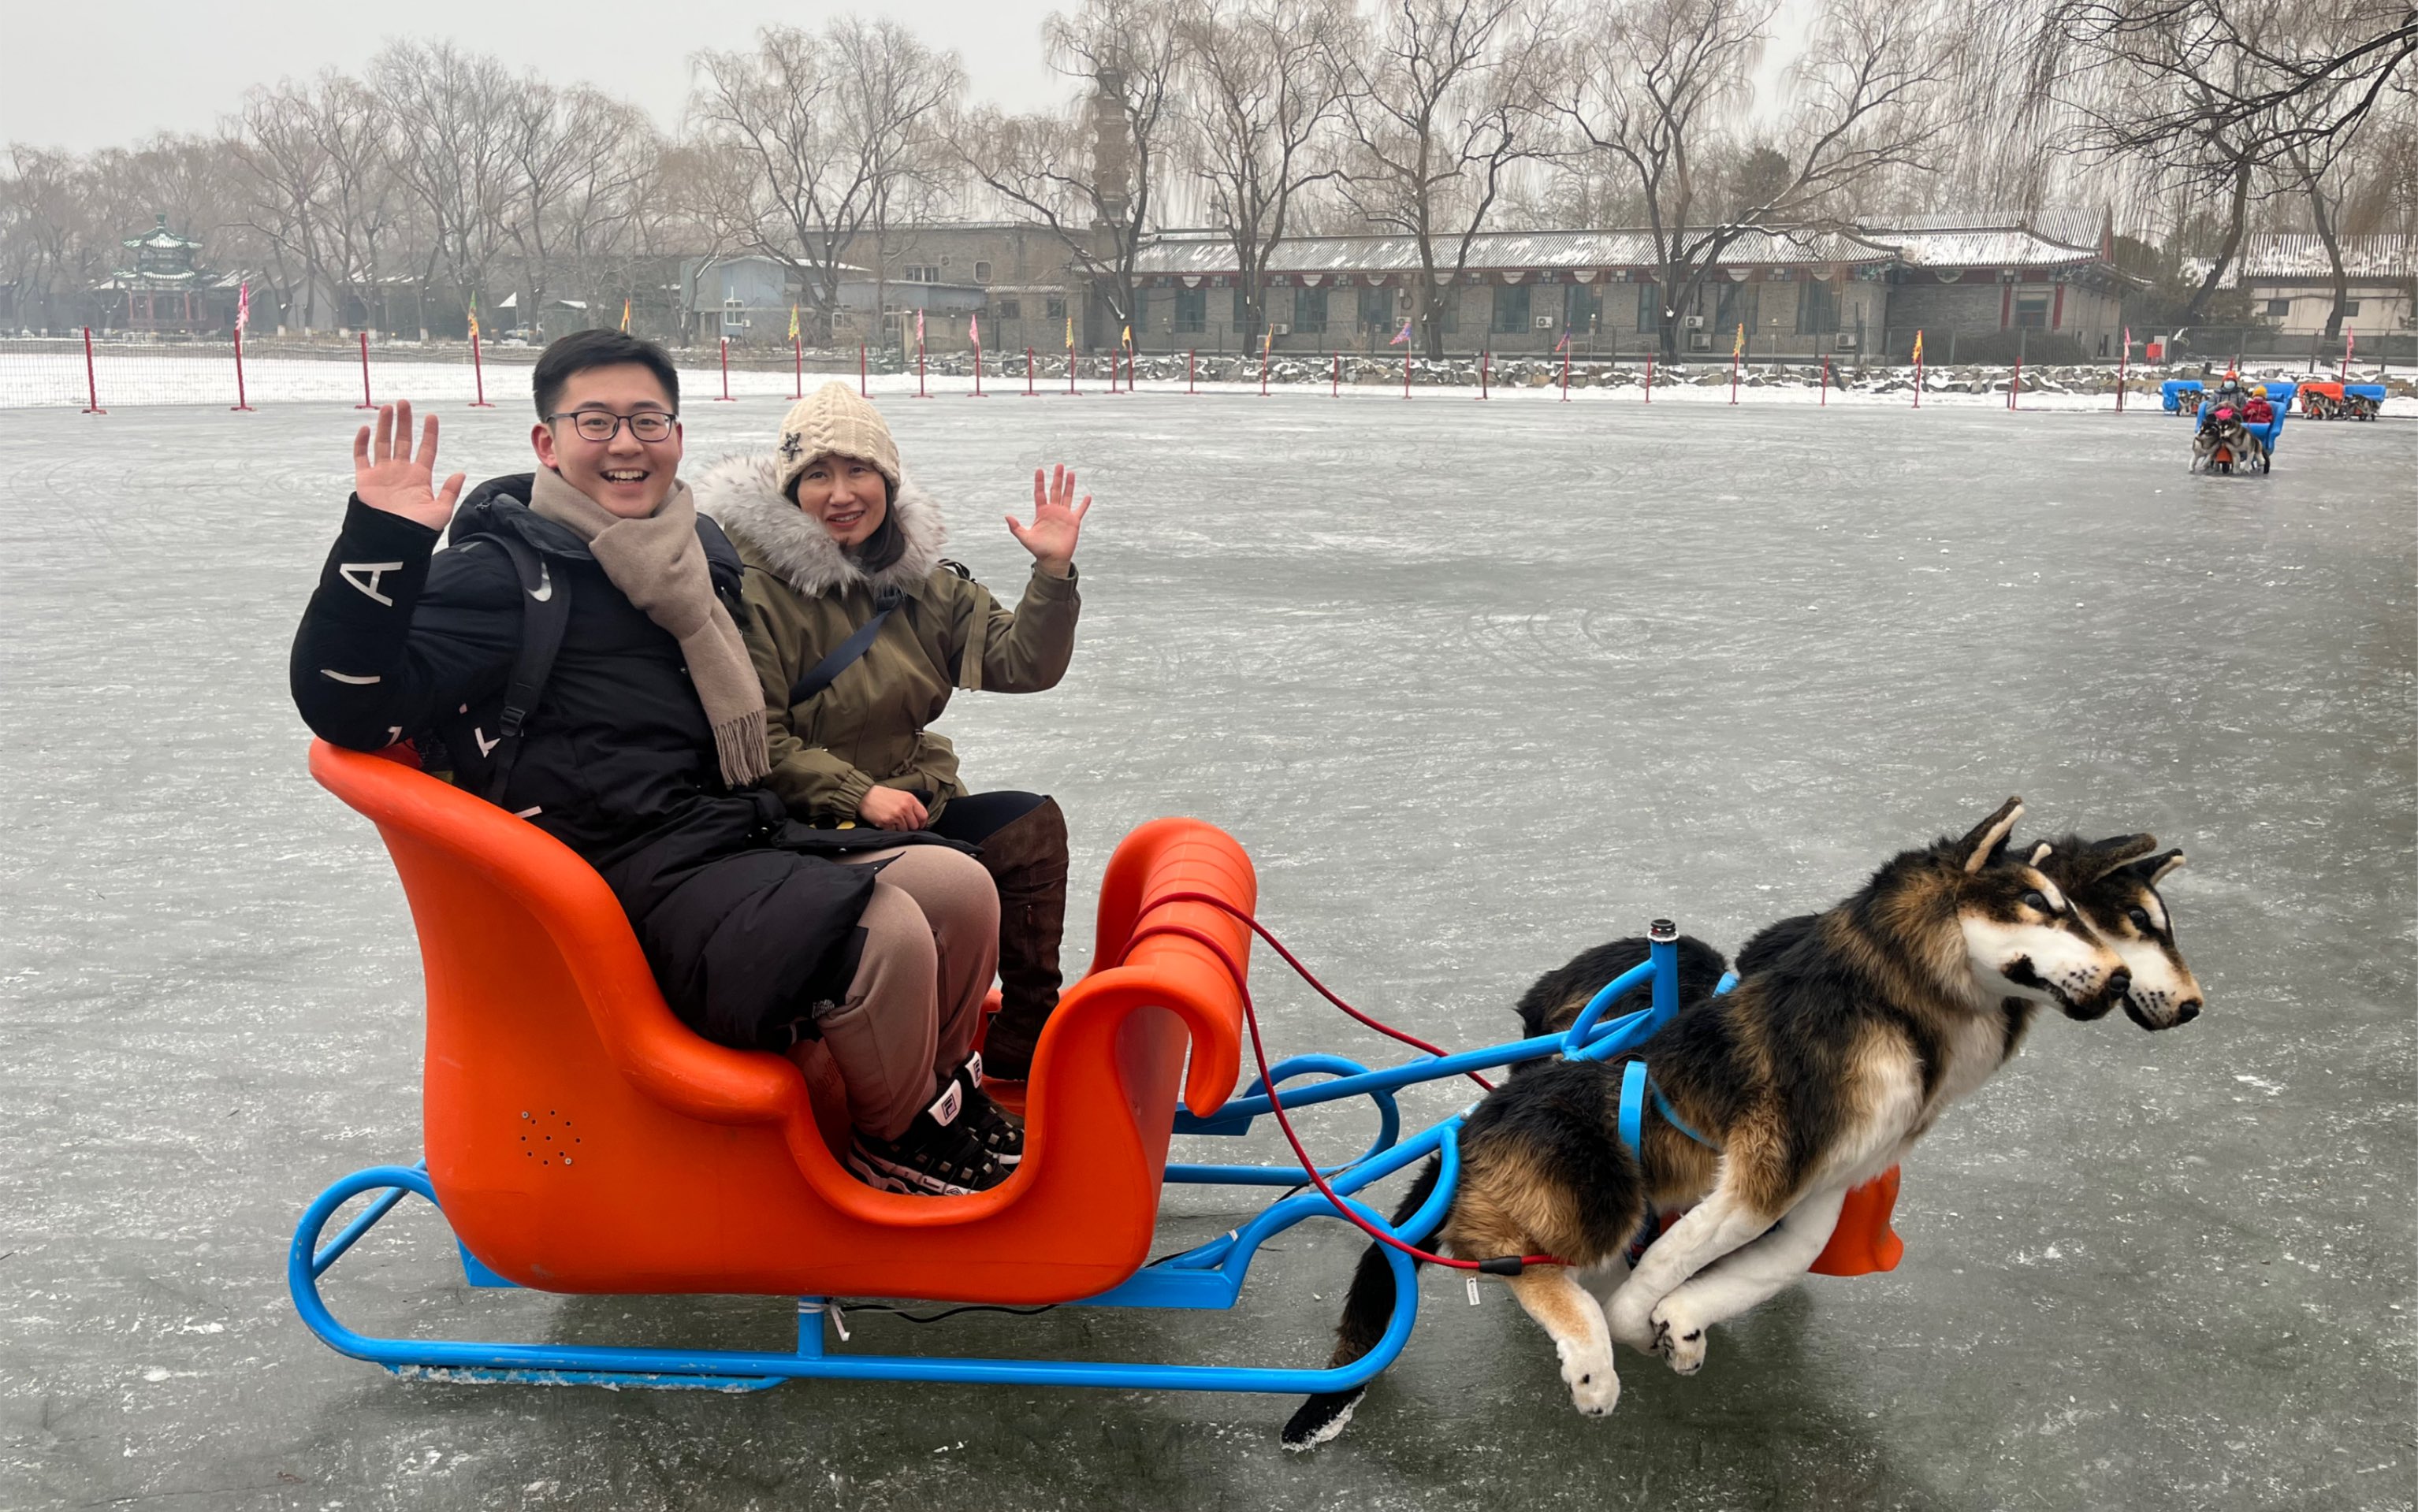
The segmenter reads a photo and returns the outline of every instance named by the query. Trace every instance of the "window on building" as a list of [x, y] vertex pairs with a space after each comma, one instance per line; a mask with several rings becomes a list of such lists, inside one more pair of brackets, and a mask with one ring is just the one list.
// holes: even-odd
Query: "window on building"
[[1002, 298], [994, 302], [996, 318], [1004, 321], [1021, 319], [1020, 300], [1014, 298]]
[[1534, 289], [1525, 283], [1493, 288], [1492, 311], [1490, 329], [1496, 334], [1525, 331], [1528, 328]]
[[1600, 291], [1591, 286], [1571, 284], [1565, 289], [1563, 318], [1565, 330], [1574, 338], [1594, 337], [1601, 328], [1602, 297]]
[[1817, 335], [1833, 333], [1839, 329], [1839, 306], [1838, 290], [1829, 283], [1816, 280], [1800, 284], [1796, 329], [1798, 334]]
[[2265, 314], [2272, 318], [2285, 318], [2290, 314], [2291, 302], [2289, 298], [2270, 298], [2265, 303]]
[[[1151, 292], [1147, 289], [1136, 289], [1134, 294], [1131, 313], [1127, 323], [1134, 334], [1134, 340], [1138, 345], [1147, 331], [1152, 301]], [[1121, 340], [1124, 333], [1122, 327], [1117, 334]]]
[[1200, 288], [1179, 288], [1174, 292], [1172, 330], [1181, 334], [1198, 334], [1206, 330], [1207, 290]]
[[1292, 325], [1294, 332], [1301, 334], [1324, 334], [1326, 329], [1329, 291], [1325, 288], [1295, 288]]
[[2345, 317], [2350, 317], [2357, 316], [2360, 313], [2361, 300], [2353, 299], [2347, 299], [2342, 302], [2342, 313]]
[[901, 276], [902, 282], [932, 283], [940, 282], [940, 271], [936, 266], [909, 264], [902, 266]]
[[1050, 297], [1046, 299], [1045, 308], [1045, 318], [1051, 322], [1063, 322], [1067, 316], [1067, 301], [1062, 297]]
[[1649, 282], [1638, 285], [1636, 292], [1636, 332], [1649, 335], [1660, 329], [1661, 304], [1660, 285]]
[[1432, 296], [1433, 302], [1431, 308], [1437, 328], [1446, 335], [1458, 333], [1462, 290], [1448, 286], [1436, 289]]
[[1357, 324], [1362, 329], [1382, 331], [1389, 339], [1400, 328], [1396, 313], [1397, 300], [1392, 289], [1362, 287], [1357, 294]]
[[2049, 323], [2051, 298], [2047, 293], [2027, 294], [2018, 292], [2014, 299], [2014, 325], [2019, 328], [2046, 329]]
[[1756, 329], [1760, 285], [1724, 280], [1721, 284], [1714, 325], [1719, 334], [1734, 339], [1738, 326], [1745, 325], [1751, 336]]
[[991, 281], [993, 265], [989, 260], [977, 260], [974, 264], [973, 277], [976, 283], [986, 284]]

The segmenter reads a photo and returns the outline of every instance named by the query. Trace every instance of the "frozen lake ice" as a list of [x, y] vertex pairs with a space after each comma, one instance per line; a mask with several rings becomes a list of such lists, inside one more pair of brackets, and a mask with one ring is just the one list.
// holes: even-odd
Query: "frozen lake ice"
[[[1764, 922], [1833, 901], [1884, 856], [2026, 796], [2029, 832], [2153, 831], [2193, 857], [2167, 893], [2210, 1010], [2173, 1034], [2046, 1018], [2009, 1071], [1946, 1119], [1907, 1164], [1895, 1274], [1807, 1285], [1718, 1334], [1697, 1378], [1624, 1354], [1622, 1404], [1605, 1422], [1571, 1413], [1548, 1343], [1504, 1295], [1430, 1275], [1418, 1334], [1341, 1441], [1304, 1459], [1278, 1452], [1283, 1398], [801, 1382], [752, 1397], [409, 1384], [326, 1351], [292, 1316], [282, 1268], [298, 1210], [341, 1172], [418, 1154], [418, 972], [406, 908], [372, 831], [309, 782], [283, 678], [287, 641], [341, 512], [353, 416], [339, 405], [0, 412], [6, 931], [0, 952], [0, 1505], [323, 1506], [2410, 1506], [2418, 1310], [2413, 922], [2418, 922], [2418, 427], [2292, 423], [2271, 478], [2189, 478], [2174, 420], [1941, 407], [1572, 404], [1421, 394], [884, 401], [910, 468], [939, 495], [976, 575], [1013, 590], [1025, 558], [999, 524], [1034, 463], [1070, 461], [1098, 499], [1081, 553], [1087, 603], [1075, 670], [1048, 695], [959, 698], [945, 723], [975, 784], [1054, 791], [1076, 827], [1077, 917], [1115, 839], [1157, 814], [1210, 818], [1251, 849], [1269, 924], [1353, 1001], [1452, 1046], [1511, 1037], [1510, 1003], [1538, 972], [1660, 913], [1729, 949]], [[860, 1349], [1267, 1364], [1320, 1362], [1357, 1244], [1335, 1224], [1308, 1225], [1263, 1257], [1233, 1317], [1064, 1309], [1042, 1319], [853, 1320]], [[331, 1279], [340, 1313], [378, 1332], [787, 1348], [783, 1299], [622, 1300], [468, 1292], [426, 1214], [386, 1228]], [[1318, 1048], [1391, 1059], [1259, 954], [1253, 973], [1278, 1054]], [[526, 412], [444, 407], [447, 463], [481, 476], [527, 467]], [[783, 403], [691, 398], [691, 462], [769, 441]], [[1174, 1188], [1164, 1204], [1167, 1248], [1224, 1231], [1244, 1210], [1226, 1195]], [[1342, 1111], [1306, 1120], [1324, 1149], [1358, 1148], [1366, 1121]], [[1464, 1100], [1432, 1085], [1404, 1101], [1422, 1122]]]

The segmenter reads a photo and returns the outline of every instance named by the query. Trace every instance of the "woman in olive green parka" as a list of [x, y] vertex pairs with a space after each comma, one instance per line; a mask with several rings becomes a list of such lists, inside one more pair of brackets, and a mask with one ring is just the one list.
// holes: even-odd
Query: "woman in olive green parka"
[[[744, 634], [766, 695], [773, 770], [766, 782], [796, 817], [812, 824], [928, 831], [976, 845], [1000, 891], [1002, 1009], [985, 1042], [987, 1075], [1021, 1080], [1058, 991], [1067, 861], [1064, 818], [1054, 801], [1035, 793], [968, 792], [951, 742], [930, 731], [957, 688], [1024, 694], [1054, 687], [1070, 663], [1079, 603], [1072, 557], [1089, 499], [1074, 503], [1072, 474], [1035, 480], [1034, 520], [1007, 526], [1036, 559], [1021, 601], [1011, 613], [960, 566], [941, 557], [947, 535], [936, 504], [900, 472], [895, 443], [877, 409], [837, 382], [792, 406], [774, 454], [727, 459], [693, 482], [698, 506], [729, 534], [745, 565], [743, 590], [753, 621]], [[814, 690], [800, 683], [879, 614], [885, 618], [868, 645]]]

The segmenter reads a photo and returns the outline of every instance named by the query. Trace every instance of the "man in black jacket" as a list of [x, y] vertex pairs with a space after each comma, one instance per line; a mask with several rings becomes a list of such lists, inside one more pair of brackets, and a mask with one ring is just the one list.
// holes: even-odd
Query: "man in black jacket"
[[[554, 343], [535, 370], [537, 473], [491, 481], [455, 510], [465, 475], [435, 487], [437, 420], [428, 417], [415, 455], [408, 403], [385, 407], [355, 438], [356, 492], [292, 650], [291, 688], [306, 724], [331, 743], [370, 751], [432, 729], [444, 740], [461, 783], [556, 836], [597, 868], [620, 900], [671, 1008], [706, 1038], [739, 1048], [781, 1050], [820, 1037], [847, 1084], [857, 1134], [848, 1163], [865, 1181], [893, 1190], [952, 1194], [997, 1184], [1021, 1154], [1021, 1132], [981, 1094], [969, 1051], [996, 956], [997, 895], [976, 862], [933, 836], [807, 829], [758, 784], [768, 767], [760, 688], [739, 635], [741, 561], [716, 526], [698, 517], [679, 477], [678, 374], [660, 347], [611, 331], [588, 331]], [[561, 638], [541, 678], [524, 646], [536, 626]]]

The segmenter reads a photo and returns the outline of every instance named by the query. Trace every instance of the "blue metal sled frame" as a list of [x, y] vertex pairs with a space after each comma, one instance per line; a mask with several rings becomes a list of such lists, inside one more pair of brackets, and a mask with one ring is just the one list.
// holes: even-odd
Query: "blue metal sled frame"
[[[794, 1352], [455, 1342], [369, 1336], [340, 1323], [319, 1292], [320, 1278], [409, 1195], [438, 1203], [424, 1168], [387, 1166], [358, 1170], [327, 1188], [303, 1213], [288, 1253], [288, 1285], [301, 1320], [330, 1348], [414, 1380], [748, 1391], [801, 1378], [974, 1382], [1294, 1394], [1339, 1391], [1362, 1384], [1393, 1363], [1411, 1335], [1417, 1309], [1417, 1282], [1410, 1258], [1387, 1247], [1396, 1291], [1395, 1307], [1377, 1347], [1349, 1365], [1324, 1368], [1265, 1368], [1104, 1362], [829, 1353], [824, 1325], [839, 1309], [824, 1297], [798, 1298], [798, 1342]], [[1423, 1245], [1447, 1213], [1460, 1173], [1459, 1136], [1467, 1108], [1403, 1141], [1394, 1092], [1404, 1086], [1555, 1055], [1599, 1060], [1635, 1047], [1677, 1011], [1676, 943], [1657, 938], [1646, 961], [1606, 985], [1567, 1031], [1373, 1071], [1339, 1055], [1305, 1055], [1280, 1061], [1269, 1074], [1280, 1085], [1298, 1076], [1324, 1074], [1335, 1078], [1284, 1092], [1287, 1109], [1367, 1095], [1379, 1109], [1380, 1133], [1366, 1153], [1321, 1172], [1344, 1198], [1433, 1153], [1440, 1158], [1439, 1179], [1430, 1199], [1399, 1228], [1358, 1200], [1350, 1204], [1363, 1219], [1411, 1245]], [[1326, 1198], [1313, 1191], [1282, 1197], [1242, 1227], [1206, 1245], [1140, 1270], [1119, 1286], [1072, 1305], [1204, 1309], [1232, 1308], [1239, 1296], [1252, 1258], [1267, 1240], [1307, 1218], [1338, 1216]], [[1174, 1133], [1239, 1137], [1271, 1106], [1265, 1080], [1257, 1081], [1206, 1120], [1178, 1111]], [[1168, 1182], [1294, 1187], [1304, 1181], [1300, 1168], [1169, 1164]], [[1651, 1006], [1599, 1024], [1613, 1000], [1651, 980]], [[324, 1245], [320, 1238], [341, 1208], [371, 1192], [376, 1198]], [[463, 1250], [464, 1268], [473, 1286], [511, 1287]], [[1623, 1134], [1634, 1142], [1635, 1109], [1623, 1106]]]

